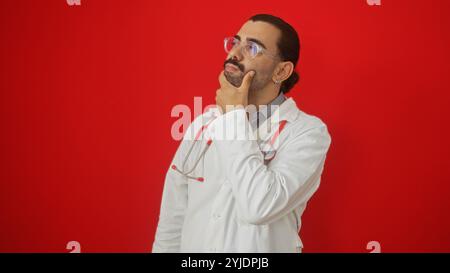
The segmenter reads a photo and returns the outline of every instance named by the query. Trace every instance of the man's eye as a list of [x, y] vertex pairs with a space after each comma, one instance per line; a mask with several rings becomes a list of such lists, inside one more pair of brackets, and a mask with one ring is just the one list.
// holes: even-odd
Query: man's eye
[[250, 44], [248, 44], [248, 48], [249, 52], [253, 56], [257, 55], [259, 52], [259, 48], [256, 44], [252, 43]]

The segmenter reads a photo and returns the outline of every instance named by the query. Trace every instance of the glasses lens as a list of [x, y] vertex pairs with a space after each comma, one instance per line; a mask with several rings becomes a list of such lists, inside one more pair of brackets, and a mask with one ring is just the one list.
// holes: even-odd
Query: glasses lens
[[224, 41], [224, 48], [226, 53], [228, 53], [237, 45], [239, 41], [233, 37], [226, 37]]
[[254, 58], [255, 58], [258, 53], [260, 52], [260, 48], [259, 47], [256, 43], [250, 42], [246, 45], [245, 50], [246, 52], [249, 57]]

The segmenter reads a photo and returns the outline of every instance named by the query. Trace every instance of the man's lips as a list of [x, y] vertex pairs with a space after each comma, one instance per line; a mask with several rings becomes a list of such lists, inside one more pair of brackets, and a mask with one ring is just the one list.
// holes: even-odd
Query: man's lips
[[228, 63], [225, 66], [225, 71], [230, 72], [237, 72], [241, 70], [236, 66], [232, 64]]

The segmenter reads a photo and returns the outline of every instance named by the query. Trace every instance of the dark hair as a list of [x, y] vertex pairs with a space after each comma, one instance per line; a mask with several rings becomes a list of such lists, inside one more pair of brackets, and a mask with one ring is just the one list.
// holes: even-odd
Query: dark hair
[[[298, 35], [295, 29], [290, 25], [280, 18], [272, 15], [266, 14], [259, 14], [252, 16], [249, 20], [256, 22], [259, 21], [265, 22], [271, 24], [277, 28], [281, 31], [281, 35], [279, 40], [277, 44], [280, 58], [284, 61], [289, 61], [293, 63], [295, 68], [297, 64], [299, 58], [300, 50], [300, 43]], [[294, 70], [290, 77], [281, 83], [280, 92], [286, 93], [292, 89], [295, 84], [299, 81], [299, 77], [298, 73]]]

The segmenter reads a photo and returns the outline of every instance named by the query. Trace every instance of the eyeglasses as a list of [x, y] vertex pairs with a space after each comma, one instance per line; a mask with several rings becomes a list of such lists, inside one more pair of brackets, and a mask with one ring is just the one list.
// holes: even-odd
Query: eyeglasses
[[[246, 44], [242, 44], [241, 51], [243, 55], [253, 60], [256, 56], [260, 54], [264, 54], [272, 58], [277, 58], [277, 56], [273, 54], [270, 53], [260, 45], [257, 43], [252, 41], [248, 41], [244, 43]], [[231, 52], [234, 48], [240, 45], [241, 45], [241, 41], [235, 37], [226, 37], [224, 40], [224, 49], [227, 54]]]

